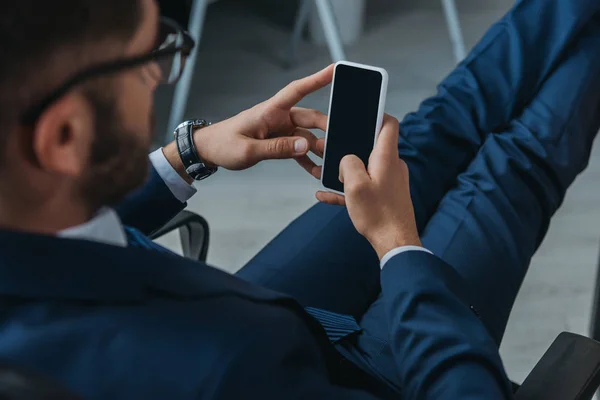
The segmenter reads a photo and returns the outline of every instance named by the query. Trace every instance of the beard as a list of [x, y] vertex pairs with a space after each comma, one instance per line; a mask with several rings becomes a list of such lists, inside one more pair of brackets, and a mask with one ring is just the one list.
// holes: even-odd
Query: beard
[[[95, 110], [95, 136], [91, 145], [90, 160], [86, 175], [82, 179], [80, 187], [84, 200], [94, 212], [104, 206], [114, 206], [145, 182], [148, 172], [148, 157], [149, 141], [125, 127], [114, 97], [90, 91], [88, 97]], [[153, 115], [151, 115], [149, 124], [152, 131], [155, 124]], [[144, 136], [150, 138], [150, 134]]]

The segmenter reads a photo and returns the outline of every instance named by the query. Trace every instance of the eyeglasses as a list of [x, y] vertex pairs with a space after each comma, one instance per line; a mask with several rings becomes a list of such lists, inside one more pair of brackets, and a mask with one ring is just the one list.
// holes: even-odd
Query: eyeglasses
[[22, 114], [21, 123], [25, 125], [33, 124], [48, 107], [75, 87], [87, 80], [103, 75], [111, 74], [153, 62], [156, 67], [151, 69], [152, 76], [160, 84], [173, 84], [180, 80], [187, 58], [195, 46], [195, 42], [190, 35], [186, 32], [174, 21], [163, 16], [160, 20], [159, 31], [154, 49], [148, 54], [100, 64], [77, 73], [47, 95], [40, 101]]

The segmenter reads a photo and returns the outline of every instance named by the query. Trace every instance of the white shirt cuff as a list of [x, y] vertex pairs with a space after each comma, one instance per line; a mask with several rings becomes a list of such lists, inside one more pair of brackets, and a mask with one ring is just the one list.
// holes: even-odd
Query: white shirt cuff
[[187, 183], [177, 172], [171, 165], [166, 158], [161, 148], [160, 148], [150, 154], [149, 158], [155, 169], [174, 196], [176, 198], [183, 203], [190, 199], [197, 191], [197, 190], [194, 186]]
[[381, 258], [380, 266], [383, 270], [384, 265], [392, 258], [395, 256], [404, 252], [411, 251], [422, 251], [426, 252], [430, 254], [434, 254], [432, 252], [422, 247], [410, 245], [411, 246], [404, 246], [393, 249], [386, 253], [382, 259]]

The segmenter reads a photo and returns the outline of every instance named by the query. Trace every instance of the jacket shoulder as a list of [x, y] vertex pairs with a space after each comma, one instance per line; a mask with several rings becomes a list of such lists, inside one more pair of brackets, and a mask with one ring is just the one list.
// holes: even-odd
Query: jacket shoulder
[[[119, 312], [118, 325], [108, 328], [109, 334], [99, 357], [106, 357], [110, 365], [119, 365], [120, 379], [124, 379], [132, 371], [137, 371], [138, 379], [133, 381], [152, 388], [153, 393], [162, 390], [173, 392], [173, 380], [177, 380], [181, 398], [197, 398], [201, 392], [203, 396], [219, 391], [221, 386], [227, 382], [239, 384], [246, 381], [245, 376], [250, 369], [269, 376], [269, 367], [278, 363], [275, 359], [289, 352], [291, 347], [301, 346], [316, 347], [308, 329], [295, 314], [282, 306], [258, 303], [247, 299], [228, 295], [194, 302], [162, 301], [146, 307]], [[146, 389], [137, 386], [134, 390], [137, 397]]]

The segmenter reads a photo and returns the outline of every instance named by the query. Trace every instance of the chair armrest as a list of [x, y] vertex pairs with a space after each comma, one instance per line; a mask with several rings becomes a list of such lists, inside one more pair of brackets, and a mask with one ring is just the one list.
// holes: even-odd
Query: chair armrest
[[600, 343], [589, 338], [571, 333], [562, 332], [546, 352], [520, 387], [515, 396], [515, 400], [591, 400], [596, 390], [600, 385]]
[[162, 227], [150, 235], [150, 239], [155, 239], [178, 229], [180, 233], [180, 238], [184, 257], [205, 262], [207, 257], [210, 233], [209, 226], [206, 220], [199, 215], [189, 211], [184, 210], [179, 213], [175, 217]]

